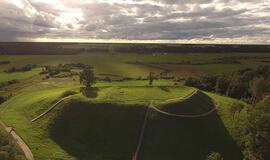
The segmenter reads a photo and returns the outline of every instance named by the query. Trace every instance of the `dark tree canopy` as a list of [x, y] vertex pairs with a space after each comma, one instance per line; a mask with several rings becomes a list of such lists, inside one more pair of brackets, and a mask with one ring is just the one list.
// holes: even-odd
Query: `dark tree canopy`
[[95, 85], [96, 80], [94, 74], [93, 68], [88, 66], [89, 67], [85, 67], [81, 73], [80, 76], [80, 83], [84, 84], [86, 87], [87, 88], [91, 87], [94, 83]]
[[185, 82], [185, 85], [195, 87], [207, 91], [214, 91], [217, 93], [225, 95], [231, 97], [244, 100], [249, 103], [255, 104], [265, 97], [265, 96], [270, 95], [270, 65], [266, 66], [259, 66], [256, 68], [248, 68], [236, 71], [232, 73], [227, 74], [213, 75], [206, 75], [196, 78], [189, 77]]
[[253, 99], [252, 103], [255, 104], [263, 98], [263, 94], [268, 91], [268, 82], [263, 78], [254, 78], [250, 83], [250, 91], [252, 95], [252, 99]]
[[153, 82], [155, 78], [154, 73], [155, 72], [150, 72], [149, 75], [149, 85], [153, 85]]

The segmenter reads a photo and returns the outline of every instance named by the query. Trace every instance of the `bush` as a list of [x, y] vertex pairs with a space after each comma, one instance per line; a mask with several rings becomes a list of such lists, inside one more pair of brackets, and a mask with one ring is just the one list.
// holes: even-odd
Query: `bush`
[[37, 65], [33, 64], [28, 64], [22, 67], [12, 67], [5, 71], [5, 72], [9, 73], [18, 72], [22, 72], [31, 71], [32, 69], [37, 67]]

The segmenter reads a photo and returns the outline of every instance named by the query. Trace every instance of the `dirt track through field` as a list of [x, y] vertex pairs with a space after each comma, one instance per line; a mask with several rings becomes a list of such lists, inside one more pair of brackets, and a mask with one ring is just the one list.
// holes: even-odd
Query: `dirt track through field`
[[58, 101], [48, 109], [44, 112], [35, 118], [31, 120], [31, 122], [35, 122], [37, 120], [41, 118], [51, 111], [59, 104], [65, 100], [72, 97], [72, 96], [73, 95], [69, 96], [63, 98]]
[[17, 135], [15, 131], [14, 131], [12, 127], [8, 127], [1, 119], [0, 122], [0, 123], [4, 128], [7, 133], [10, 134], [18, 146], [20, 147], [24, 154], [27, 160], [34, 160], [33, 154], [32, 153], [29, 147], [28, 146], [19, 135]]

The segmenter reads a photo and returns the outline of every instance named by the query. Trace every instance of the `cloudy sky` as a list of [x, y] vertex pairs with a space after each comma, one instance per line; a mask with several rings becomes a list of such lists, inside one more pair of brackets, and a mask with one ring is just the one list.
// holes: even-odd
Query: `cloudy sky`
[[94, 41], [145, 42], [200, 43], [243, 43], [270, 44], [270, 0], [0, 0], [0, 41], [77, 41], [90, 42]]

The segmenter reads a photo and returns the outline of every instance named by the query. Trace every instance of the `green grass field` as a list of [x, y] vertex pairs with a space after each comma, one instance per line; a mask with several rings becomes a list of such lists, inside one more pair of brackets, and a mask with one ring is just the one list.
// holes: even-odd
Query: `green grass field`
[[[195, 54], [190, 53], [188, 54], [144, 54], [120, 53], [116, 54], [100, 53], [82, 53], [84, 54], [72, 55], [28, 55], [18, 56], [0, 55], [0, 59], [4, 61], [10, 61], [10, 64], [0, 66], [0, 72], [10, 67], [16, 67], [23, 66], [27, 64], [50, 65], [54, 65], [72, 63], [83, 63], [92, 65], [94, 67], [97, 74], [111, 74], [119, 76], [130, 77], [136, 78], [140, 76], [144, 77], [148, 76], [149, 72], [151, 71], [159, 73], [165, 70], [170, 70], [172, 75], [177, 76], [183, 77], [188, 76], [196, 76], [204, 74], [213, 74], [225, 72], [229, 72], [233, 71], [250, 66], [254, 66], [265, 63], [259, 62], [251, 58], [246, 60], [240, 59], [241, 64], [211, 64], [212, 62], [216, 62], [218, 58], [221, 58], [233, 56], [243, 56], [250, 57], [255, 55], [253, 54], [245, 54], [235, 53], [217, 54], [213, 53], [211, 54], [207, 53]], [[193, 63], [211, 63], [204, 65], [189, 65], [173, 64], [175, 65], [161, 64], [164, 63], [178, 63], [185, 61], [189, 61]], [[157, 63], [162, 63], [151, 66], [147, 65], [135, 64], [127, 64], [127, 62]], [[261, 57], [267, 56], [264, 54], [256, 54], [256, 56]]]
[[41, 68], [37, 68], [35, 69], [31, 70], [33, 71], [22, 72], [8, 73], [0, 72], [0, 82], [3, 82], [13, 80], [15, 79], [18, 80], [26, 79], [39, 75], [39, 73], [40, 73], [42, 69]]
[[[163, 72], [165, 69], [169, 69], [171, 75], [181, 78], [192, 76], [229, 72], [250, 66], [255, 66], [260, 63], [253, 63], [251, 59], [241, 60], [241, 64], [214, 64], [194, 65], [164, 64], [168, 62], [178, 63], [182, 61], [203, 62], [212, 62], [221, 57], [231, 56], [231, 54], [206, 54], [210, 57], [206, 61], [204, 54], [172, 54], [166, 55], [108, 54], [90, 54], [68, 55], [38, 55], [10, 56], [4, 55], [0, 56], [1, 60], [9, 60], [11, 64], [0, 66], [0, 83], [17, 78], [20, 82], [0, 89], [0, 95], [12, 94], [11, 98], [0, 105], [0, 119], [15, 127], [17, 132], [26, 142], [30, 147], [36, 160], [57, 160], [61, 159], [66, 160], [84, 159], [99, 160], [109, 159], [114, 160], [122, 160], [131, 159], [136, 147], [146, 108], [150, 101], [154, 101], [154, 105], [166, 111], [178, 114], [196, 114], [205, 112], [214, 107], [214, 102], [218, 103], [218, 111], [206, 117], [193, 119], [168, 117], [152, 110], [140, 154], [140, 159], [151, 159], [160, 160], [169, 159], [204, 160], [207, 154], [213, 151], [221, 153], [225, 160], [237, 160], [242, 158], [241, 147], [243, 140], [243, 134], [241, 128], [245, 122], [249, 106], [241, 101], [206, 92], [201, 92], [184, 101], [174, 101], [191, 93], [196, 89], [182, 85], [183, 81], [176, 82], [172, 80], [155, 80], [153, 86], [148, 86], [148, 80], [136, 80], [105, 82], [99, 81], [93, 86], [97, 97], [87, 98], [80, 93], [79, 77], [55, 78], [46, 79], [43, 75], [39, 75], [43, 65], [54, 65], [70, 63], [84, 63], [93, 65], [97, 76], [134, 77], [132, 78], [147, 77], [150, 71], [157, 73]], [[64, 92], [71, 91], [78, 92], [71, 98], [66, 100], [46, 115], [35, 122], [30, 121], [45, 111], [62, 98]], [[36, 64], [41, 67], [28, 72], [3, 73], [4, 70], [14, 66], [19, 67], [27, 64]], [[238, 113], [232, 113], [232, 107], [243, 105], [243, 110]], [[153, 66], [138, 64], [129, 64], [125, 62], [158, 63]], [[248, 54], [245, 56], [253, 56]]]

